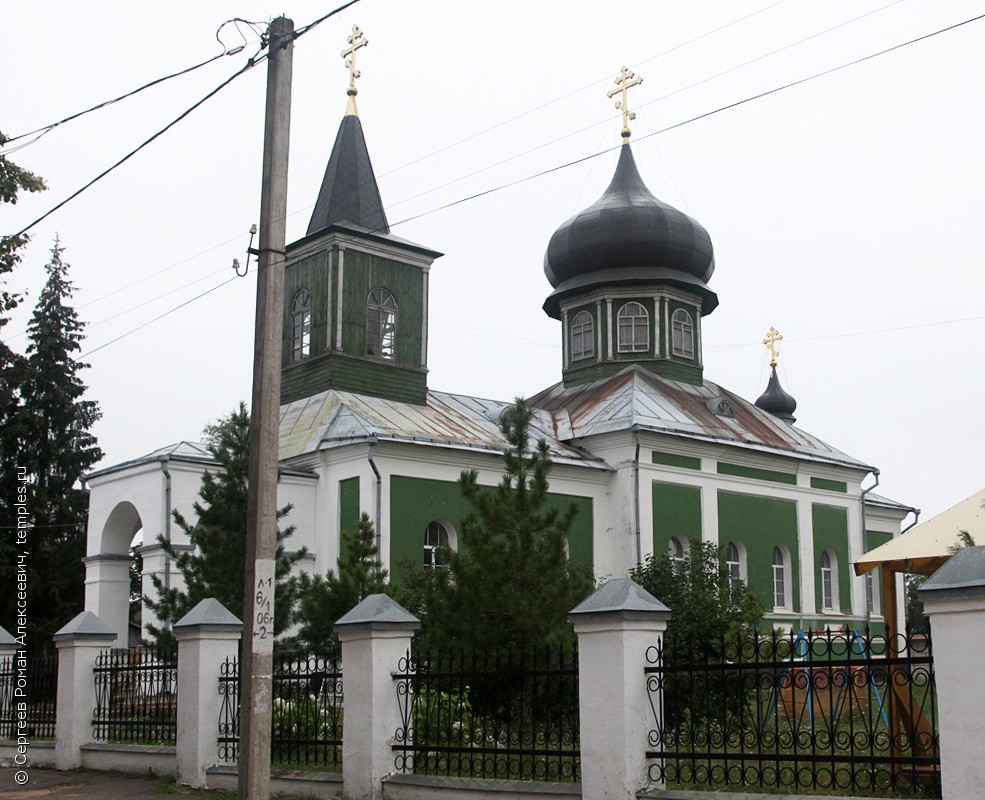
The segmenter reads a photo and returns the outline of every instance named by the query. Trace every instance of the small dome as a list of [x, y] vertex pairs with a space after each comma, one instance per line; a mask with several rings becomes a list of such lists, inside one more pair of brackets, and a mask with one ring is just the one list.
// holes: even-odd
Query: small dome
[[756, 406], [774, 416], [792, 423], [797, 421], [793, 414], [797, 406], [797, 401], [781, 387], [776, 371], [776, 367], [771, 365], [771, 375], [766, 390], [755, 402]]
[[616, 172], [608, 188], [598, 201], [563, 224], [552, 236], [545, 255], [544, 272], [555, 290], [544, 306], [551, 316], [563, 295], [601, 284], [649, 283], [662, 282], [676, 284], [702, 296], [702, 314], [710, 313], [717, 305], [717, 296], [706, 286], [714, 271], [714, 257], [711, 239], [704, 227], [682, 212], [662, 202], [650, 193], [639, 174], [630, 146], [622, 145]]

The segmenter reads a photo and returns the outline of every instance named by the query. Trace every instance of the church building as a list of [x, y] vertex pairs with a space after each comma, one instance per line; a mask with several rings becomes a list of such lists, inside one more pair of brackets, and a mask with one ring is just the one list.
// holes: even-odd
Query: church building
[[[626, 92], [634, 75], [624, 68], [616, 88], [624, 116], [623, 143], [612, 181], [600, 199], [552, 232], [546, 229], [544, 269], [550, 288], [542, 309], [561, 324], [562, 380], [529, 398], [536, 410], [532, 436], [546, 440], [553, 463], [551, 502], [578, 506], [568, 546], [571, 560], [591, 567], [598, 580], [622, 575], [653, 552], [680, 558], [694, 538], [720, 545], [730, 572], [750, 584], [767, 610], [766, 623], [788, 629], [859, 626], [880, 614], [879, 572], [856, 578], [850, 566], [863, 552], [897, 535], [910, 508], [870, 492], [876, 470], [795, 426], [796, 401], [782, 389], [776, 371], [775, 330], [766, 337], [774, 355], [768, 387], [753, 403], [704, 378], [701, 323], [720, 303], [710, 284], [715, 267], [711, 236], [700, 223], [653, 196], [638, 171], [630, 143]], [[501, 479], [505, 445], [498, 419], [511, 402], [433, 391], [428, 388], [428, 300], [431, 266], [442, 253], [391, 233], [350, 85], [349, 107], [342, 119], [306, 235], [286, 248], [278, 505], [292, 504], [290, 546], [309, 550], [297, 567], [320, 574], [336, 566], [342, 530], [352, 529], [362, 511], [373, 519], [384, 565], [395, 574], [406, 559], [440, 569], [440, 546], [458, 547], [461, 522], [468, 510], [455, 483], [463, 470], [475, 469], [480, 484], [493, 485]], [[184, 547], [172, 510], [191, 518], [202, 471], [215, 465], [204, 445], [184, 442], [90, 474], [86, 605], [126, 638], [131, 540], [141, 528], [145, 594], [155, 573], [167, 583], [179, 580], [157, 542], [158, 534]]]

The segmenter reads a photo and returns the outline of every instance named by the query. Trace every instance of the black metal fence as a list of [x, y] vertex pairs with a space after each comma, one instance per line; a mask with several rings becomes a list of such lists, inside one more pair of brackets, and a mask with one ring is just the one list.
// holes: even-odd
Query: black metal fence
[[882, 636], [850, 631], [741, 637], [713, 648], [691, 646], [668, 637], [648, 651], [645, 671], [655, 726], [649, 733], [649, 778], [677, 788], [784, 791], [819, 790], [840, 794], [894, 796], [940, 796], [940, 773], [935, 682], [930, 638], [922, 636]]
[[402, 722], [395, 736], [395, 767], [400, 771], [428, 775], [571, 782], [580, 780], [578, 678], [577, 650], [573, 648], [544, 648], [523, 652], [516, 650], [418, 652], [415, 644], [394, 675]]
[[98, 741], [139, 744], [174, 745], [176, 739], [177, 682], [177, 649], [151, 646], [103, 650], [97, 658], [93, 671], [95, 684], [96, 706], [93, 713], [93, 738]]
[[[21, 733], [33, 741], [55, 738], [57, 680], [57, 653], [53, 648], [28, 653], [22, 650], [16, 655], [0, 659], [0, 739], [14, 739]], [[27, 709], [22, 715], [17, 708], [20, 703], [24, 703]]]
[[[342, 668], [341, 661], [294, 651], [275, 652], [273, 666], [273, 696], [271, 744], [271, 763], [276, 767], [298, 767], [331, 771], [341, 771], [343, 721]], [[219, 690], [222, 700], [220, 712], [218, 744], [220, 759], [231, 763], [237, 761], [239, 737], [239, 659], [234, 657], [223, 662], [220, 669]]]

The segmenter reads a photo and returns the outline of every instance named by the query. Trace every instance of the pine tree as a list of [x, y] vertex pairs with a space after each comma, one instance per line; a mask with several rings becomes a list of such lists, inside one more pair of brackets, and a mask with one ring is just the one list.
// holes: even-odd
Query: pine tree
[[567, 539], [578, 507], [571, 503], [564, 511], [548, 503], [550, 460], [546, 442], [542, 440], [531, 450], [528, 437], [533, 408], [520, 398], [501, 416], [501, 429], [509, 444], [504, 453], [504, 474], [496, 488], [479, 487], [475, 470], [463, 471], [459, 481], [460, 490], [472, 509], [462, 523], [459, 549], [445, 554], [448, 568], [428, 570], [431, 577], [424, 589], [423, 637], [428, 645], [463, 645], [480, 649], [511, 645], [521, 649], [571, 640], [572, 635], [566, 619], [568, 612], [591, 592], [593, 584], [588, 570], [573, 566], [567, 558]]
[[17, 458], [18, 477], [27, 477], [26, 494], [29, 528], [26, 545], [29, 567], [28, 601], [30, 609], [29, 645], [46, 644], [53, 632], [83, 608], [85, 536], [88, 496], [80, 482], [83, 475], [103, 457], [91, 429], [101, 416], [96, 402], [83, 399], [86, 389], [80, 374], [88, 365], [75, 359], [84, 338], [84, 324], [69, 303], [75, 290], [68, 278], [69, 265], [62, 261], [63, 248], [56, 237], [46, 269], [48, 276], [29, 323], [27, 354], [14, 373], [19, 384], [19, 404], [9, 412], [4, 438]]
[[[196, 519], [191, 522], [175, 509], [172, 516], [179, 528], [187, 534], [192, 550], [177, 549], [173, 543], [159, 536], [158, 541], [183, 579], [183, 585], [166, 586], [158, 575], [151, 576], [157, 598], [144, 597], [144, 603], [157, 617], [161, 625], [147, 624], [146, 628], [159, 644], [173, 643], [172, 626], [204, 598], [214, 597], [239, 618], [243, 619], [246, 549], [250, 414], [242, 401], [237, 410], [204, 430], [209, 451], [219, 464], [217, 471], [206, 471], [202, 477], [198, 500], [192, 505]], [[285, 550], [285, 541], [295, 532], [292, 526], [277, 531], [275, 606], [275, 634], [283, 631], [288, 625], [296, 599], [297, 579], [290, 575], [292, 566], [306, 555], [306, 548], [290, 554]], [[278, 510], [277, 516], [280, 520], [291, 511], [290, 505]]]
[[339, 655], [338, 643], [333, 630], [335, 621], [354, 607], [369, 595], [386, 591], [387, 572], [380, 563], [373, 523], [367, 514], [363, 512], [354, 530], [341, 532], [341, 553], [337, 561], [337, 570], [328, 569], [326, 576], [302, 574], [298, 580], [299, 599], [295, 619], [299, 626], [297, 640], [311, 653], [332, 657]]

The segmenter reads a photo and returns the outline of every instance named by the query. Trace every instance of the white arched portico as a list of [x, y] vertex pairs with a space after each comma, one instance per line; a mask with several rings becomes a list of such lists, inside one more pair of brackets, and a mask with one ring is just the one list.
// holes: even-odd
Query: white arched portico
[[95, 613], [117, 633], [117, 645], [125, 645], [128, 639], [130, 588], [130, 546], [136, 533], [143, 528], [143, 545], [139, 548], [143, 559], [142, 594], [153, 593], [151, 575], [157, 574], [167, 586], [178, 579], [158, 541], [160, 537], [179, 546], [186, 545], [183, 533], [172, 523], [172, 510], [177, 509], [188, 516], [198, 495], [202, 473], [214, 461], [202, 445], [183, 442], [138, 459], [90, 474], [87, 478], [90, 494], [87, 539], [85, 608]]

